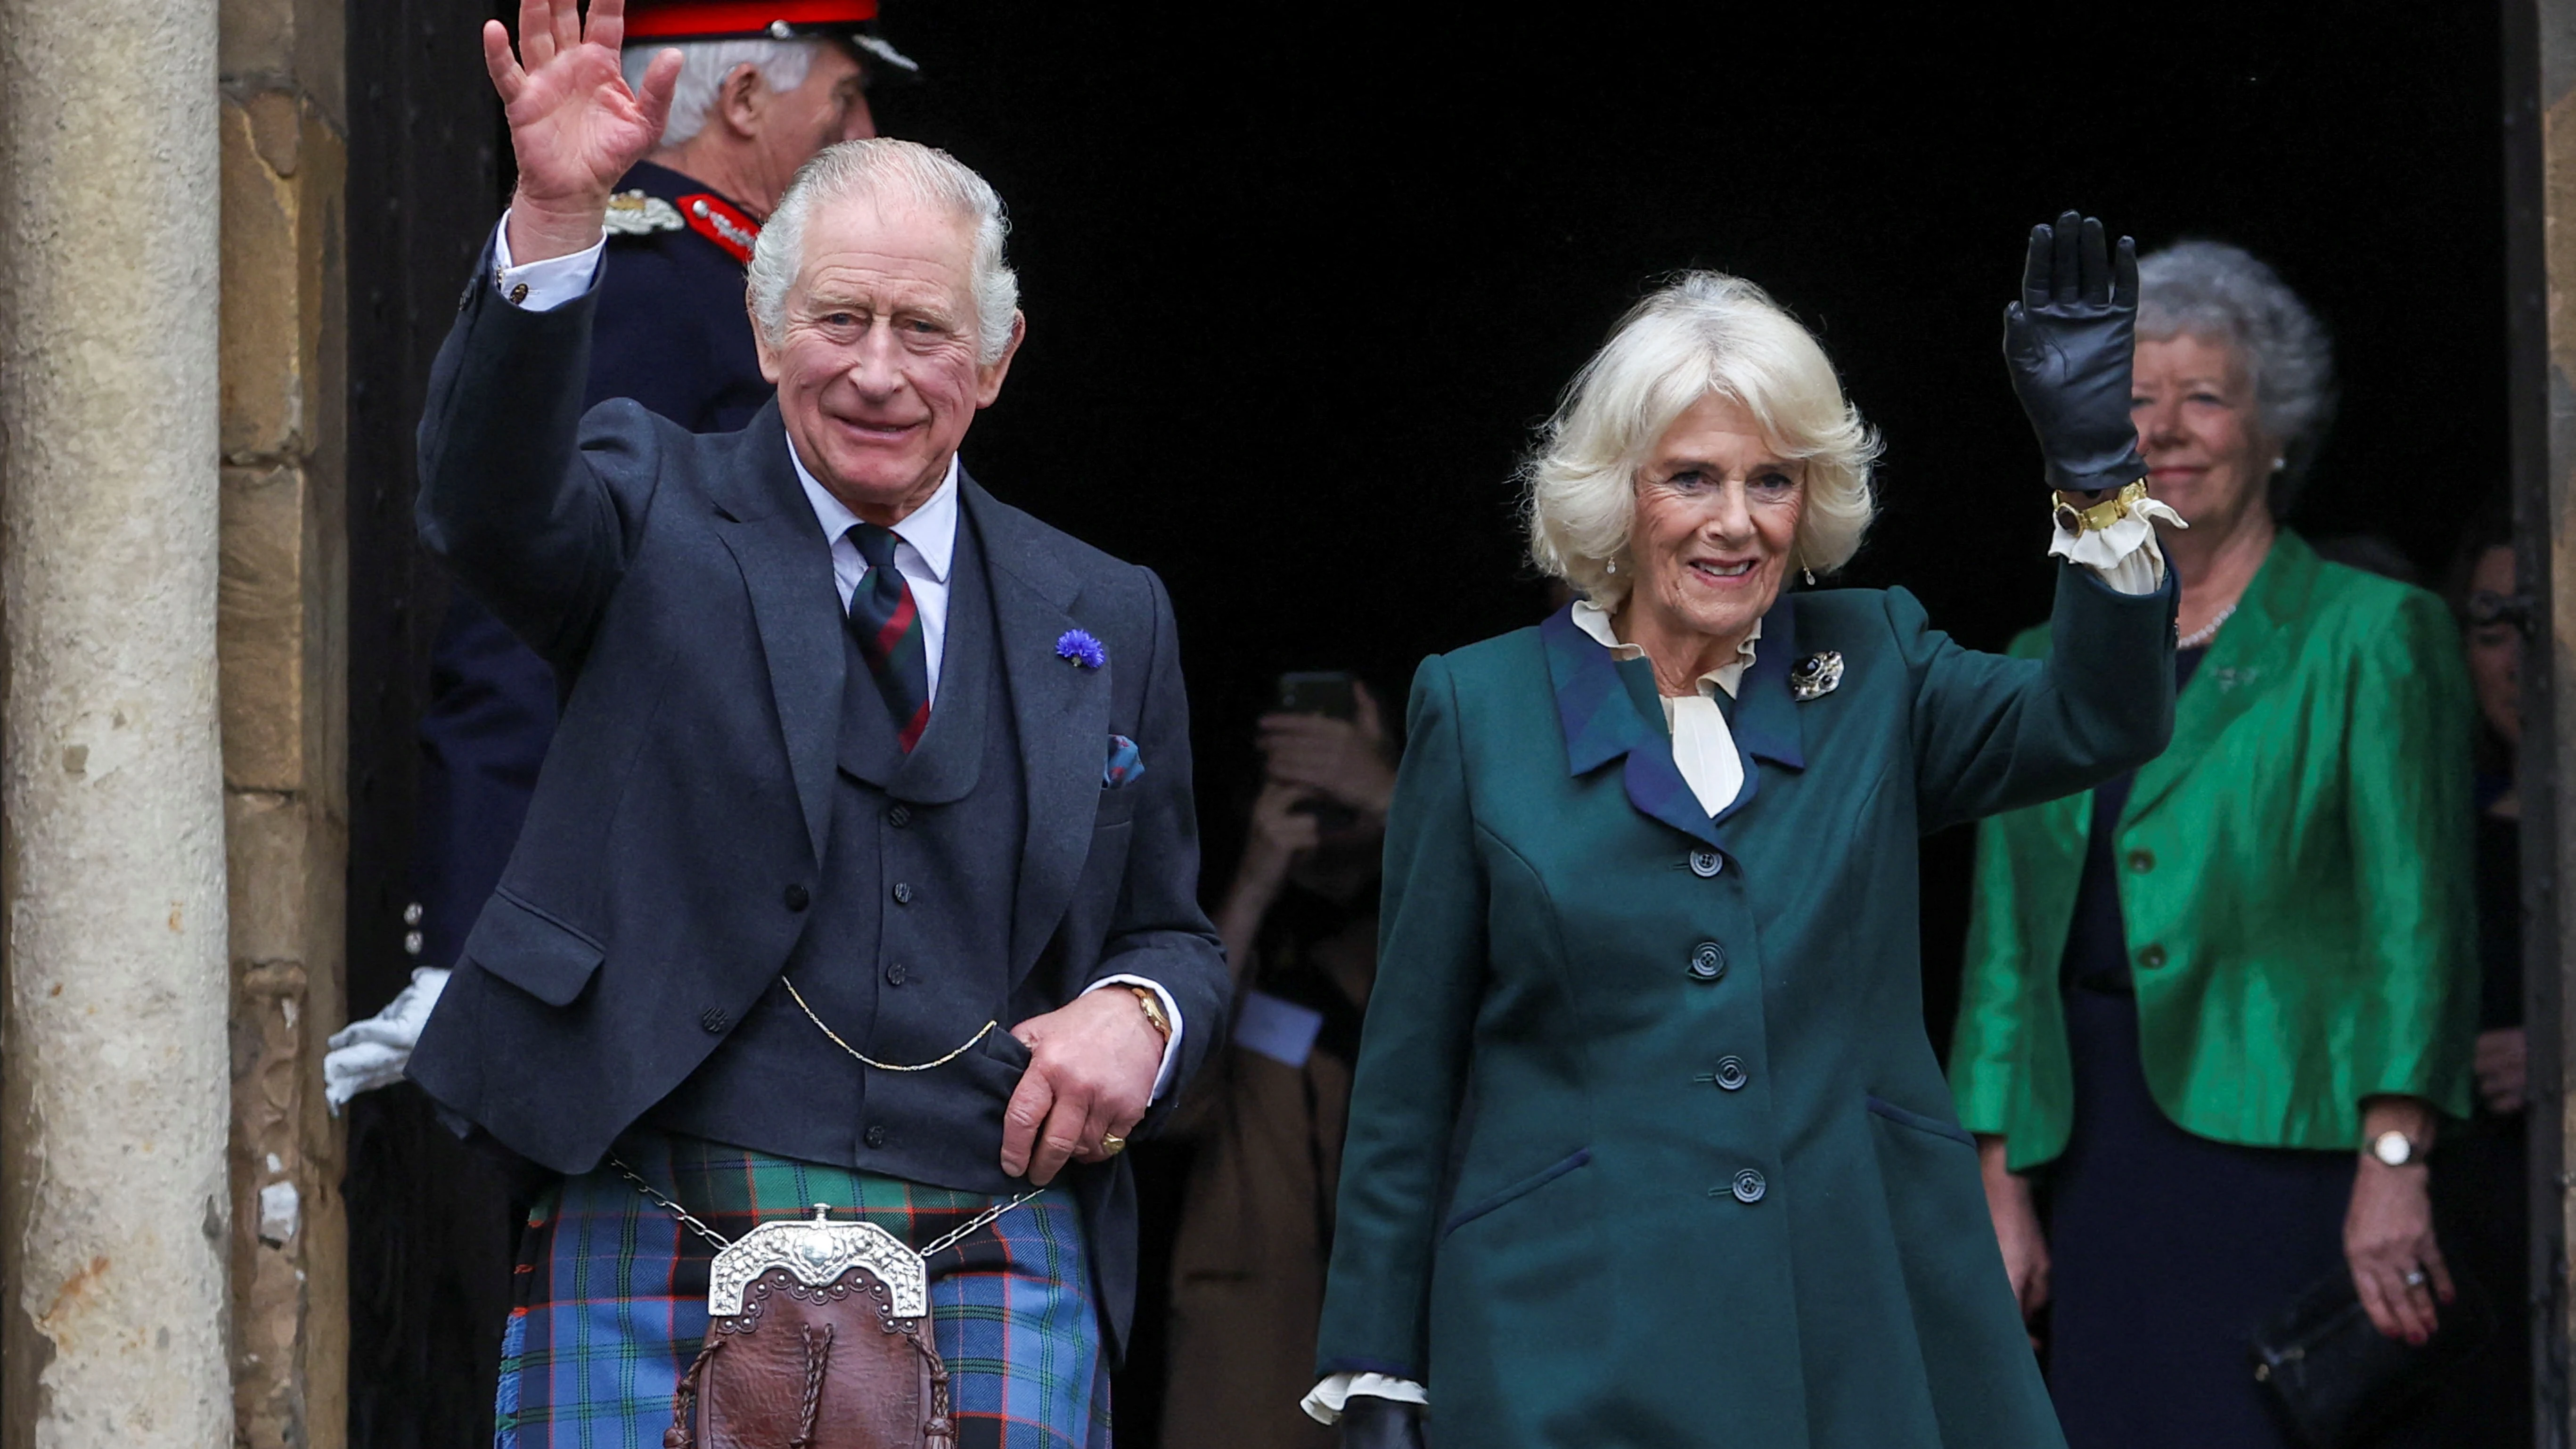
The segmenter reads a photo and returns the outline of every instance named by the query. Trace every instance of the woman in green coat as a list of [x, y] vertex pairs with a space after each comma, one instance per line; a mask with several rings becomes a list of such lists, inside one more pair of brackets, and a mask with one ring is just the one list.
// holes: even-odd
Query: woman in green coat
[[[2452, 1289], [2434, 1237], [2426, 1178], [2437, 1113], [2465, 1114], [2477, 1000], [2470, 879], [2470, 708], [2453, 622], [2434, 595], [2323, 560], [2277, 521], [2321, 432], [2331, 378], [2323, 330], [2269, 268], [2237, 248], [2185, 243], [2144, 262], [2134, 412], [2154, 489], [2190, 526], [2165, 540], [2181, 588], [2178, 723], [2163, 756], [2094, 792], [1996, 818], [1983, 827], [1963, 1001], [1950, 1066], [1961, 1120], [1981, 1138], [1996, 1233], [2024, 1309], [2051, 1303], [2051, 1387], [2075, 1449], [2277, 1449], [2291, 1443], [2249, 1371], [2248, 1339], [2310, 1285], [2346, 1268], [2381, 1332], [2424, 1342]], [[2049, 1177], [2049, 1221], [2042, 1231], [2029, 1174]], [[2014, 652], [2034, 655], [2050, 646], [2036, 630]]]
[[2171, 606], [2126, 417], [2134, 261], [2106, 252], [2097, 222], [2038, 228], [2006, 348], [2065, 510], [2060, 551], [2096, 556], [2059, 569], [2055, 645], [2044, 662], [1961, 650], [1901, 591], [1784, 592], [1790, 574], [1844, 563], [1869, 519], [1875, 447], [1811, 335], [1746, 282], [1688, 273], [1640, 303], [1574, 381], [1530, 468], [1533, 555], [1585, 598], [1543, 624], [1426, 661], [1417, 677], [1387, 845], [1380, 970], [1360, 1048], [1315, 1388], [1307, 1407], [1360, 1449], [1431, 1442], [1457, 1449], [1675, 1449], [1702, 1445], [2055, 1449], [2061, 1441], [1985, 1220], [1972, 1138], [1957, 1125], [1919, 1014], [1916, 840], [1921, 831], [2077, 791], [2154, 754], [2169, 730]]

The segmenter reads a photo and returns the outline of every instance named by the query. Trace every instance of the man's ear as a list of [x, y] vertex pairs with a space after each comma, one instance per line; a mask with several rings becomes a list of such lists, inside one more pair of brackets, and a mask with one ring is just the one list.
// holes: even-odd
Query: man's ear
[[1025, 337], [1026, 327], [1025, 314], [1015, 310], [1009, 339], [1000, 357], [990, 364], [978, 364], [977, 408], [988, 407], [996, 400], [1015, 354]]
[[737, 136], [747, 139], [757, 135], [768, 97], [768, 89], [757, 66], [745, 61], [727, 73], [719, 88], [712, 109]]
[[745, 297], [746, 311], [750, 321], [760, 368], [764, 379], [774, 387], [779, 383], [782, 371], [778, 349], [773, 345], [747, 287]]

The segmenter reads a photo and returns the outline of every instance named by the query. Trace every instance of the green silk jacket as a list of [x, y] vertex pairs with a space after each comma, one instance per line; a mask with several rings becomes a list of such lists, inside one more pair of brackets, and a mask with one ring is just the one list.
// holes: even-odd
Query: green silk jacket
[[1712, 821], [1675, 768], [1648, 660], [1619, 662], [1561, 611], [1545, 623], [1425, 661], [1416, 679], [1387, 845], [1379, 966], [1358, 1060], [1321, 1338], [1319, 1372], [1383, 1372], [1427, 1386], [1432, 1443], [1464, 1449], [1683, 1449], [1716, 1444], [1854, 1449], [2062, 1449], [1986, 1213], [1973, 1139], [1956, 1124], [1921, 1014], [1917, 869], [1921, 831], [2088, 788], [2161, 750], [2171, 725], [2172, 592], [2124, 597], [2078, 566], [2059, 568], [2055, 650], [2044, 663], [1961, 649], [1901, 590], [1786, 594], [1770, 612], [1730, 713], [1746, 784]]
[[[2361, 1099], [2382, 1093], [2422, 1097], [2453, 1116], [2467, 1113], [2477, 990], [2472, 893], [2471, 708], [2458, 632], [2441, 601], [2424, 591], [2320, 559], [2302, 539], [2283, 531], [2179, 700], [2171, 747], [2139, 771], [2113, 841], [2148, 1084], [2160, 1108], [2182, 1128], [2212, 1140], [2262, 1147], [2348, 1150], [2359, 1146]], [[1974, 902], [1950, 1072], [1960, 1121], [1976, 1133], [2004, 1135], [2015, 1171], [2048, 1162], [2066, 1149], [2073, 1111], [2060, 975], [2091, 828], [2092, 797], [2084, 793], [1990, 819], [1980, 828]], [[2047, 647], [2045, 629], [2019, 637], [2012, 652], [2029, 656]]]

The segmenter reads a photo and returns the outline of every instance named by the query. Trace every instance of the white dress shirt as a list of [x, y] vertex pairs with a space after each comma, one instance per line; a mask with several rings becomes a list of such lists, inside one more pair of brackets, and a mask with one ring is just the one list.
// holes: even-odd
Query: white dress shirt
[[[960, 465], [952, 453], [943, 481], [932, 497], [891, 528], [899, 540], [893, 563], [910, 587], [923, 624], [928, 686], [935, 714], [948, 617], [949, 583], [959, 516]], [[583, 252], [521, 265], [513, 262], [507, 242], [508, 216], [506, 211], [494, 237], [495, 286], [506, 300], [526, 310], [546, 312], [588, 292], [604, 255], [605, 237]], [[869, 568], [847, 531], [860, 519], [815, 478], [790, 438], [787, 452], [823, 535], [830, 540], [836, 588], [844, 611]], [[1171, 1026], [1151, 1095], [1158, 1100], [1169, 1092], [1179, 1059], [1186, 1026], [1176, 1001], [1159, 982], [1120, 973], [1090, 984], [1083, 994], [1110, 987], [1141, 986], [1156, 995]]]

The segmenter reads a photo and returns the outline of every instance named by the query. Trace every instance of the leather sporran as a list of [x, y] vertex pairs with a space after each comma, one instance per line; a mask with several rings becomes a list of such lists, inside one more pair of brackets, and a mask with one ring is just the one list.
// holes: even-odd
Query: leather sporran
[[665, 1449], [955, 1449], [948, 1374], [932, 1340], [924, 1259], [883, 1229], [865, 1222], [833, 1222], [819, 1204], [811, 1220], [764, 1223], [717, 1253], [711, 1268], [709, 1328], [704, 1347], [679, 1383]]

